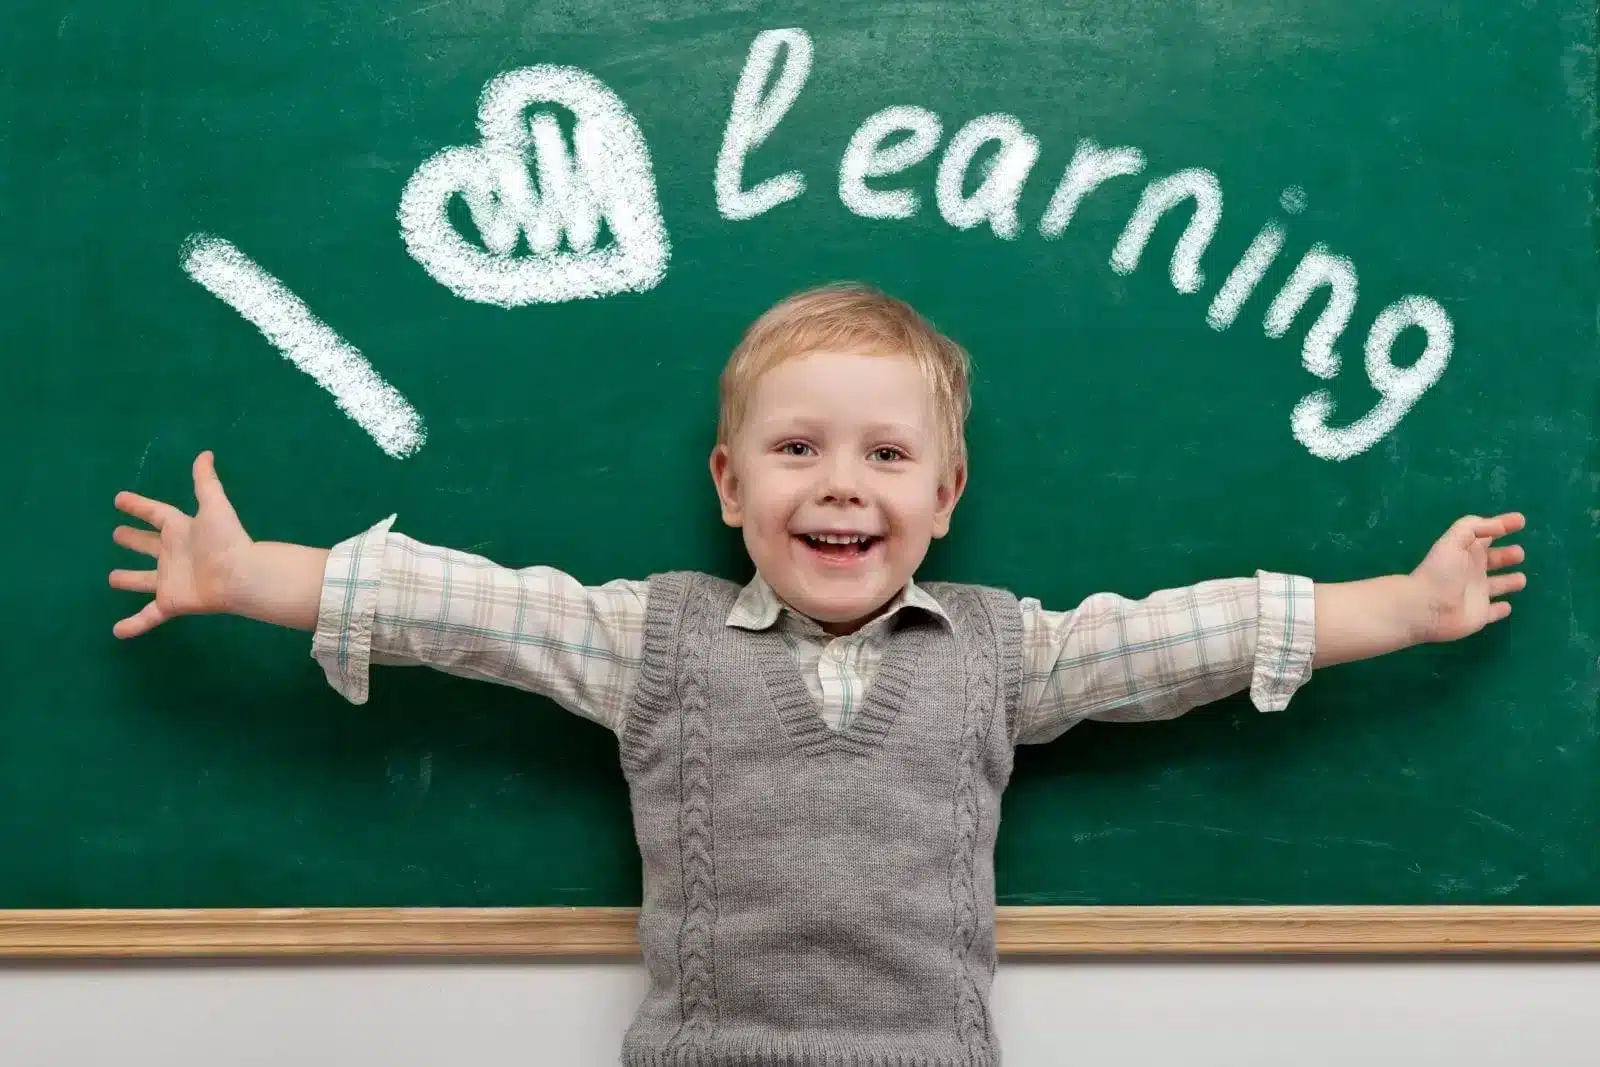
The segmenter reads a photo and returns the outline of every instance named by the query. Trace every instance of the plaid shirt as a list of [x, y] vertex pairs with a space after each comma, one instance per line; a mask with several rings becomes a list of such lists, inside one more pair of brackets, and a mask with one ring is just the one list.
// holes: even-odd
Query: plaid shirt
[[[618, 580], [590, 587], [551, 567], [507, 568], [476, 555], [423, 544], [391, 530], [392, 516], [334, 547], [326, 563], [312, 653], [334, 688], [354, 704], [367, 701], [370, 664], [423, 665], [456, 675], [507, 684], [537, 693], [620, 734], [642, 655], [647, 582]], [[1034, 599], [1021, 600], [1024, 672], [1018, 743], [1048, 742], [1084, 719], [1130, 722], [1166, 719], [1247, 688], [1258, 710], [1280, 710], [1310, 675], [1315, 644], [1313, 586], [1307, 578], [1260, 571], [1252, 578], [1219, 579], [1134, 600], [1098, 593], [1068, 612], [1047, 611]], [[849, 636], [829, 637], [816, 622], [791, 610], [758, 575], [741, 592], [725, 623], [754, 631], [778, 626], [830, 728], [848, 724], [885, 650], [895, 614], [917, 607], [947, 619], [938, 603], [912, 581], [879, 617]]]

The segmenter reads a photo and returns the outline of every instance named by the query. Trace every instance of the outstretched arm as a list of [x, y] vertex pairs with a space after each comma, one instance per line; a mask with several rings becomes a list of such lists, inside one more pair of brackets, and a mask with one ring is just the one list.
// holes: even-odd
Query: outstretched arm
[[1083, 719], [1134, 722], [1173, 718], [1197, 706], [1248, 689], [1257, 709], [1280, 710], [1317, 668], [1380, 655], [1420, 643], [1450, 641], [1465, 637], [1510, 614], [1511, 604], [1500, 598], [1526, 587], [1522, 573], [1497, 573], [1524, 561], [1520, 546], [1494, 546], [1495, 540], [1523, 529], [1523, 515], [1509, 513], [1491, 518], [1467, 516], [1451, 526], [1412, 573], [1341, 583], [1315, 583], [1304, 577], [1261, 571], [1254, 577], [1217, 580], [1157, 592], [1137, 601], [1102, 592], [1069, 612], [1045, 611], [1035, 599], [1023, 600], [1024, 672], [1019, 743], [1046, 743]]
[[115, 543], [154, 558], [154, 570], [112, 570], [112, 587], [152, 595], [142, 609], [114, 624], [114, 635], [130, 639], [182, 615], [227, 613], [312, 632], [312, 653], [333, 687], [350, 701], [363, 704], [368, 698], [370, 664], [417, 665], [537, 692], [613, 730], [620, 731], [641, 660], [648, 583], [618, 580], [593, 588], [552, 567], [507, 568], [477, 555], [424, 544], [389, 530], [390, 519], [329, 549], [251, 540], [223, 491], [209, 451], [193, 462], [196, 514], [127, 491], [116, 495], [116, 507], [153, 527], [117, 526]]

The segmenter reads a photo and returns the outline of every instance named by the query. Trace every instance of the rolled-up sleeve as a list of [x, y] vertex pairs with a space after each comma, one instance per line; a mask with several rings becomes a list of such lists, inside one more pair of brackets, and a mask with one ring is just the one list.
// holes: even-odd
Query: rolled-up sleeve
[[1018, 743], [1046, 743], [1085, 719], [1131, 723], [1167, 719], [1248, 688], [1253, 704], [1261, 711], [1281, 710], [1310, 676], [1315, 646], [1315, 613], [1310, 579], [1260, 570], [1251, 578], [1219, 579], [1177, 589], [1162, 590], [1138, 600], [1107, 593], [1093, 595], [1069, 612], [1047, 612], [1037, 600], [1023, 599], [1024, 673]]
[[1284, 709], [1294, 694], [1310, 677], [1316, 651], [1314, 588], [1312, 581], [1304, 576], [1258, 572], [1256, 584], [1257, 609], [1255, 650], [1252, 657], [1251, 698], [1255, 707], [1264, 712]]
[[368, 701], [374, 625], [387, 538], [395, 518], [392, 514], [365, 531], [335, 545], [330, 552], [324, 568], [316, 626], [312, 640], [312, 656], [322, 668], [330, 685], [348, 701], [359, 705]]

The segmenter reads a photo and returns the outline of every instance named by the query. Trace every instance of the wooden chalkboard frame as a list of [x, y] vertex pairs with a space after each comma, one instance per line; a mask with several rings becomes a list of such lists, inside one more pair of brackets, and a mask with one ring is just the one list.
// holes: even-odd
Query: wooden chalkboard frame
[[[466, 958], [637, 957], [636, 908], [591, 907], [537, 908], [357, 908], [0, 910], [0, 959], [160, 959], [246, 957], [461, 957]], [[1538, 906], [1427, 906], [1193, 907], [998, 907], [996, 939], [1001, 956], [1480, 955], [1600, 955], [1600, 907]]]

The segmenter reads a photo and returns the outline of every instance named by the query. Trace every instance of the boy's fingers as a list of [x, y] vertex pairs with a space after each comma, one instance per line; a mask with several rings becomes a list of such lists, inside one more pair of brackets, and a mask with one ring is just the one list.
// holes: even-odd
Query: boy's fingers
[[153, 571], [137, 571], [122, 569], [115, 569], [110, 572], [109, 581], [113, 588], [135, 592], [154, 593], [157, 586], [157, 573]]
[[1526, 576], [1520, 572], [1509, 574], [1491, 576], [1488, 581], [1488, 594], [1491, 598], [1505, 595], [1526, 588]]
[[1521, 513], [1511, 512], [1487, 518], [1470, 516], [1462, 521], [1469, 524], [1475, 537], [1494, 539], [1519, 531], [1525, 527], [1525, 518]]
[[1490, 548], [1487, 554], [1487, 569], [1494, 570], [1519, 564], [1525, 561], [1525, 553], [1521, 545], [1511, 545], [1500, 547]]
[[159, 530], [171, 519], [181, 514], [172, 506], [128, 491], [118, 492], [113, 503], [118, 509], [143, 520]]
[[1471, 547], [1475, 541], [1488, 535], [1481, 531], [1482, 525], [1488, 521], [1479, 516], [1473, 515], [1460, 517], [1450, 528], [1445, 535], [1446, 540], [1461, 547]]
[[225, 501], [226, 497], [215, 469], [213, 453], [209, 450], [199, 454], [193, 464], [193, 474], [197, 501], [203, 501], [209, 498], [214, 498], [219, 501]]
[[127, 526], [117, 526], [113, 532], [113, 541], [121, 546], [151, 556], [158, 556], [160, 547], [160, 535], [150, 530], [142, 530]]
[[130, 638], [142, 635], [165, 621], [165, 616], [155, 601], [151, 601], [138, 613], [123, 619], [116, 623], [113, 628], [114, 635], [119, 638]]
[[1499, 621], [1507, 617], [1512, 611], [1512, 604], [1508, 601], [1495, 601], [1490, 605], [1489, 620], [1491, 622]]

